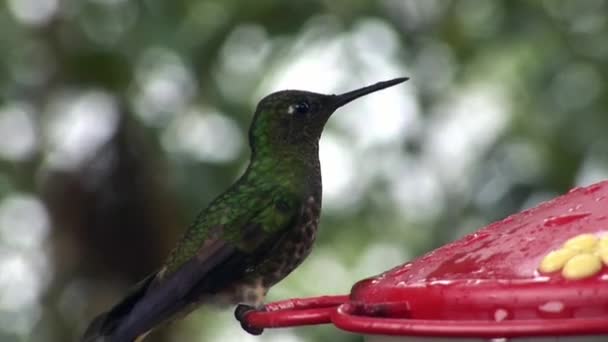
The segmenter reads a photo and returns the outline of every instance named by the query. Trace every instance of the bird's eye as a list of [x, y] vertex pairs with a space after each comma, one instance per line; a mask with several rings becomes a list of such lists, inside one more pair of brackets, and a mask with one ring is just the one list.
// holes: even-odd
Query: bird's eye
[[301, 114], [306, 114], [310, 111], [310, 107], [309, 103], [305, 101], [303, 101], [290, 105], [288, 109], [288, 113], [292, 114], [303, 115]]

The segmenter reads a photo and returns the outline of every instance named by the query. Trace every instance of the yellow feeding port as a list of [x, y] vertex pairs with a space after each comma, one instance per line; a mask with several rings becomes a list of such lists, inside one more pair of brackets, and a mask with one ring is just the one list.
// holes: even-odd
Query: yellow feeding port
[[588, 252], [592, 252], [596, 247], [599, 241], [598, 237], [592, 234], [582, 234], [572, 238], [568, 240], [564, 243], [564, 247], [572, 249], [579, 251]]
[[542, 273], [551, 273], [561, 270], [561, 273], [564, 278], [573, 280], [586, 278], [597, 274], [602, 268], [603, 264], [608, 265], [608, 235], [601, 238], [593, 234], [586, 233], [575, 236], [566, 241], [562, 247], [547, 254], [541, 261], [538, 270]]
[[596, 255], [588, 253], [584, 253], [573, 256], [570, 260], [567, 261], [562, 270], [562, 274], [564, 278], [571, 279], [580, 279], [588, 277], [598, 273], [602, 267], [602, 263], [599, 257]]
[[573, 257], [578, 253], [574, 250], [566, 248], [562, 248], [551, 252], [542, 260], [540, 265], [539, 270], [544, 273], [548, 273], [557, 271], [563, 268], [566, 263]]

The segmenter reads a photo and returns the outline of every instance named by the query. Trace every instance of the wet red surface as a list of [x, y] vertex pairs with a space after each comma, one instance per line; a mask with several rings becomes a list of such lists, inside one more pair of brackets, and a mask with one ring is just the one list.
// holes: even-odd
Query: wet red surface
[[538, 273], [537, 268], [542, 258], [572, 237], [583, 233], [606, 234], [608, 230], [605, 219], [608, 214], [608, 181], [585, 188], [576, 188], [565, 195], [492, 224], [455, 242], [446, 245], [411, 262], [388, 271], [376, 277], [362, 281], [353, 287], [351, 299], [356, 302], [375, 303], [398, 302], [407, 303], [411, 318], [428, 319], [453, 319], [457, 320], [474, 319], [526, 319], [548, 317], [587, 317], [608, 316], [608, 276], [605, 268], [596, 275], [584, 280], [566, 280], [558, 273], [543, 275]]

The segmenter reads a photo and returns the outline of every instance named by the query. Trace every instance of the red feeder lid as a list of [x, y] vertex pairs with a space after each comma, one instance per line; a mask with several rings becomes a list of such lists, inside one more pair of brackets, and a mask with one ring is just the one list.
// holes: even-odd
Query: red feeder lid
[[291, 326], [308, 324], [331, 323], [344, 330], [367, 334], [466, 337], [500, 337], [608, 334], [608, 243], [608, 198], [608, 181], [583, 188], [577, 188], [560, 197], [492, 224], [476, 232], [378, 276], [361, 281], [353, 287], [350, 297], [340, 296], [286, 301], [268, 305], [268, 312], [250, 314], [247, 318], [252, 325], [261, 327]]

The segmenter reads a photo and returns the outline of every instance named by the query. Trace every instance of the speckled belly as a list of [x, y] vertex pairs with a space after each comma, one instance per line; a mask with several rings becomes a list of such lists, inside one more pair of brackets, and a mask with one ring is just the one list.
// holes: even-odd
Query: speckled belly
[[269, 287], [280, 281], [301, 264], [310, 253], [316, 237], [317, 227], [317, 220], [313, 220], [299, 226], [290, 233], [273, 252], [272, 257], [266, 261], [264, 267], [265, 269], [261, 275], [263, 279], [263, 283], [265, 287]]
[[317, 229], [319, 221], [320, 206], [311, 196], [301, 210], [300, 217], [296, 224], [268, 253], [268, 257], [250, 271], [250, 275], [235, 284], [215, 298], [221, 303], [244, 303], [255, 306], [261, 305], [269, 288], [284, 278], [305, 260], [310, 253], [317, 234]]
[[316, 237], [320, 213], [320, 203], [311, 195], [301, 209], [299, 219], [288, 235], [276, 245], [271, 254], [269, 259], [264, 262], [262, 276], [262, 280], [265, 287], [269, 287], [275, 284], [281, 280], [302, 263], [302, 262], [310, 253]]

